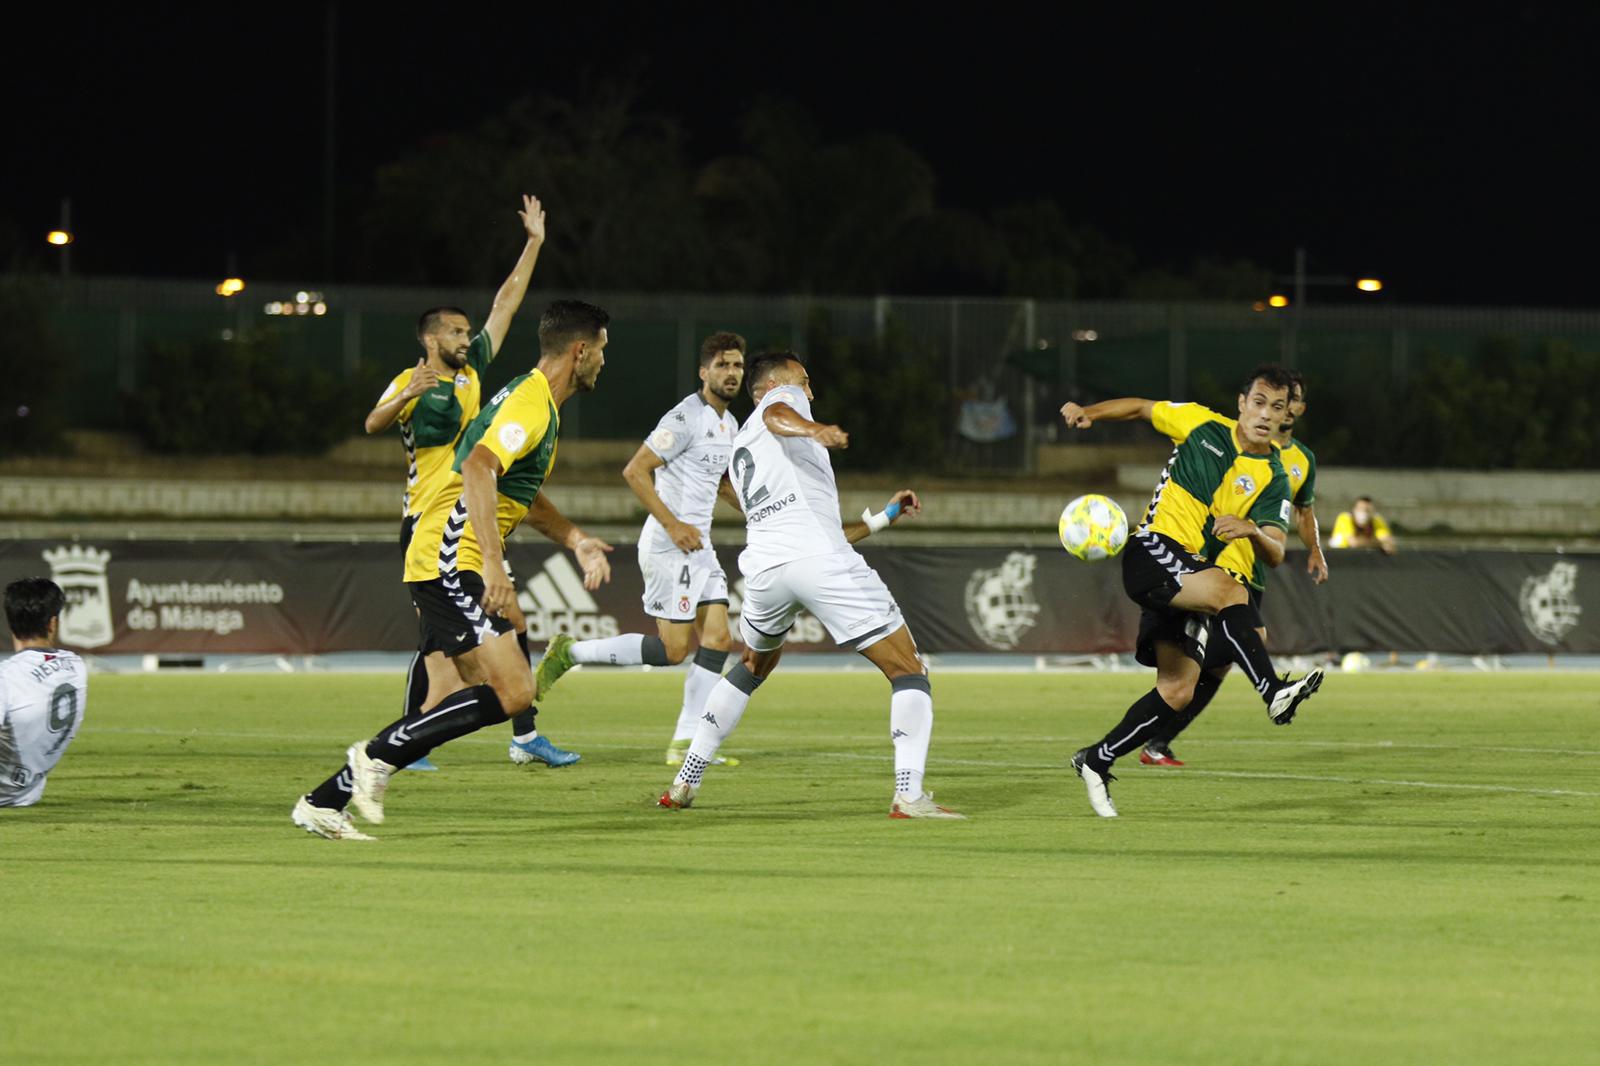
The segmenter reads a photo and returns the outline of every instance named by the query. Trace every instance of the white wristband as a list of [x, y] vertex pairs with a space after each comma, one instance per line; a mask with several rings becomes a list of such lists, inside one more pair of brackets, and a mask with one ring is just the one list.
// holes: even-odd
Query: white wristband
[[881, 512], [874, 514], [869, 508], [863, 510], [861, 518], [871, 533], [879, 532], [891, 524], [891, 519], [887, 513]]

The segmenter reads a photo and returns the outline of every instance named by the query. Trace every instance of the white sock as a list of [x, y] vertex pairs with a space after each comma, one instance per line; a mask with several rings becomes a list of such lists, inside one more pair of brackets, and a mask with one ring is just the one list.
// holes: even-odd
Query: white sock
[[514, 741], [518, 743], [530, 743], [538, 737], [538, 732], [535, 730], [527, 734], [514, 734]]
[[755, 678], [741, 663], [715, 684], [706, 698], [690, 748], [675, 780], [698, 787], [704, 769], [713, 762], [721, 745], [737, 726], [754, 691], [762, 679]]
[[907, 675], [892, 680], [891, 713], [891, 733], [895, 751], [895, 792], [915, 798], [923, 795], [923, 781], [933, 722], [933, 708], [929, 683], [925, 675]]
[[691, 665], [684, 683], [683, 701], [673, 737], [674, 742], [694, 739], [701, 715], [704, 711], [708, 696], [721, 678], [721, 674], [706, 669], [698, 665]]
[[579, 641], [572, 644], [570, 651], [574, 662], [581, 664], [638, 665], [643, 663], [642, 649], [644, 638], [643, 634], [624, 634], [617, 637]]

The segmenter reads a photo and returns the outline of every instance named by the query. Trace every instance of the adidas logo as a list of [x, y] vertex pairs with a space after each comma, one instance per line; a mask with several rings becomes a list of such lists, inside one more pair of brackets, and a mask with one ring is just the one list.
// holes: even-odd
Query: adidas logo
[[546, 641], [558, 633], [565, 633], [579, 640], [611, 637], [621, 633], [617, 617], [602, 612], [601, 607], [584, 587], [581, 575], [565, 552], [546, 557], [538, 573], [525, 582], [518, 600], [528, 622], [529, 640]]

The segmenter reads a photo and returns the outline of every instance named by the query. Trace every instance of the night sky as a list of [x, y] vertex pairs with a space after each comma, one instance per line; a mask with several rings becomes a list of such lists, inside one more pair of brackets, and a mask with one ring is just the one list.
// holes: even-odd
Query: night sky
[[[1491, 15], [1459, 15], [1449, 8], [1339, 6], [1337, 14], [1295, 15], [1280, 5], [1177, 17], [1156, 6], [1108, 15], [1026, 15], [974, 4], [938, 17], [830, 7], [734, 14], [666, 5], [496, 8], [449, 4], [447, 22], [381, 18], [375, 5], [342, 4], [338, 11], [338, 174], [345, 202], [360, 203], [375, 168], [441, 131], [474, 125], [524, 94], [575, 92], [586, 78], [635, 78], [643, 109], [678, 118], [698, 161], [738, 148], [739, 117], [755, 95], [783, 97], [807, 107], [830, 138], [877, 130], [900, 135], [934, 165], [942, 204], [982, 211], [1041, 195], [1137, 251], [1143, 264], [1183, 266], [1197, 256], [1246, 257], [1287, 272], [1296, 243], [1308, 247], [1312, 272], [1380, 275], [1402, 303], [1595, 305], [1593, 147], [1598, 15], [1554, 4], [1507, 4]], [[43, 240], [64, 194], [73, 197], [76, 270], [89, 273], [212, 278], [236, 250], [242, 270], [288, 232], [321, 233], [324, 8], [243, 5], [168, 16], [145, 8], [17, 24], [4, 78], [12, 136], [4, 169], [0, 243], [49, 264]]]

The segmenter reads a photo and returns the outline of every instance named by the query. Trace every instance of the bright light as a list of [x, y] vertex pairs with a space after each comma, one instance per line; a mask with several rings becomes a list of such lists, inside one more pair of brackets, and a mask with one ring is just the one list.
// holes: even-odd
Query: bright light
[[226, 278], [217, 285], [215, 291], [219, 296], [230, 297], [244, 290], [245, 284], [241, 278]]
[[319, 301], [312, 306], [313, 313], [318, 316], [322, 316], [326, 314], [327, 310], [327, 306], [325, 302], [321, 302]]
[[310, 297], [308, 293], [304, 291], [301, 291], [296, 294], [296, 303], [306, 303], [309, 301]]
[[1374, 278], [1363, 278], [1357, 280], [1356, 285], [1357, 289], [1364, 292], [1378, 292], [1382, 290], [1383, 284], [1381, 280]]
[[272, 316], [281, 315], [283, 306], [281, 302], [277, 301], [273, 301], [264, 305], [263, 310], [265, 314]]
[[1074, 330], [1071, 337], [1076, 341], [1081, 342], [1092, 342], [1098, 340], [1098, 332], [1092, 329]]
[[1257, 300], [1251, 306], [1253, 311], [1258, 312], [1263, 312], [1267, 309], [1267, 305], [1265, 301], [1261, 301]]
[[57, 246], [64, 246], [70, 244], [75, 240], [71, 233], [60, 230], [55, 230], [48, 233], [46, 239], [48, 243]]
[[1276, 308], [1282, 308], [1289, 306], [1289, 298], [1281, 294], [1273, 294], [1268, 301], [1269, 306]]

